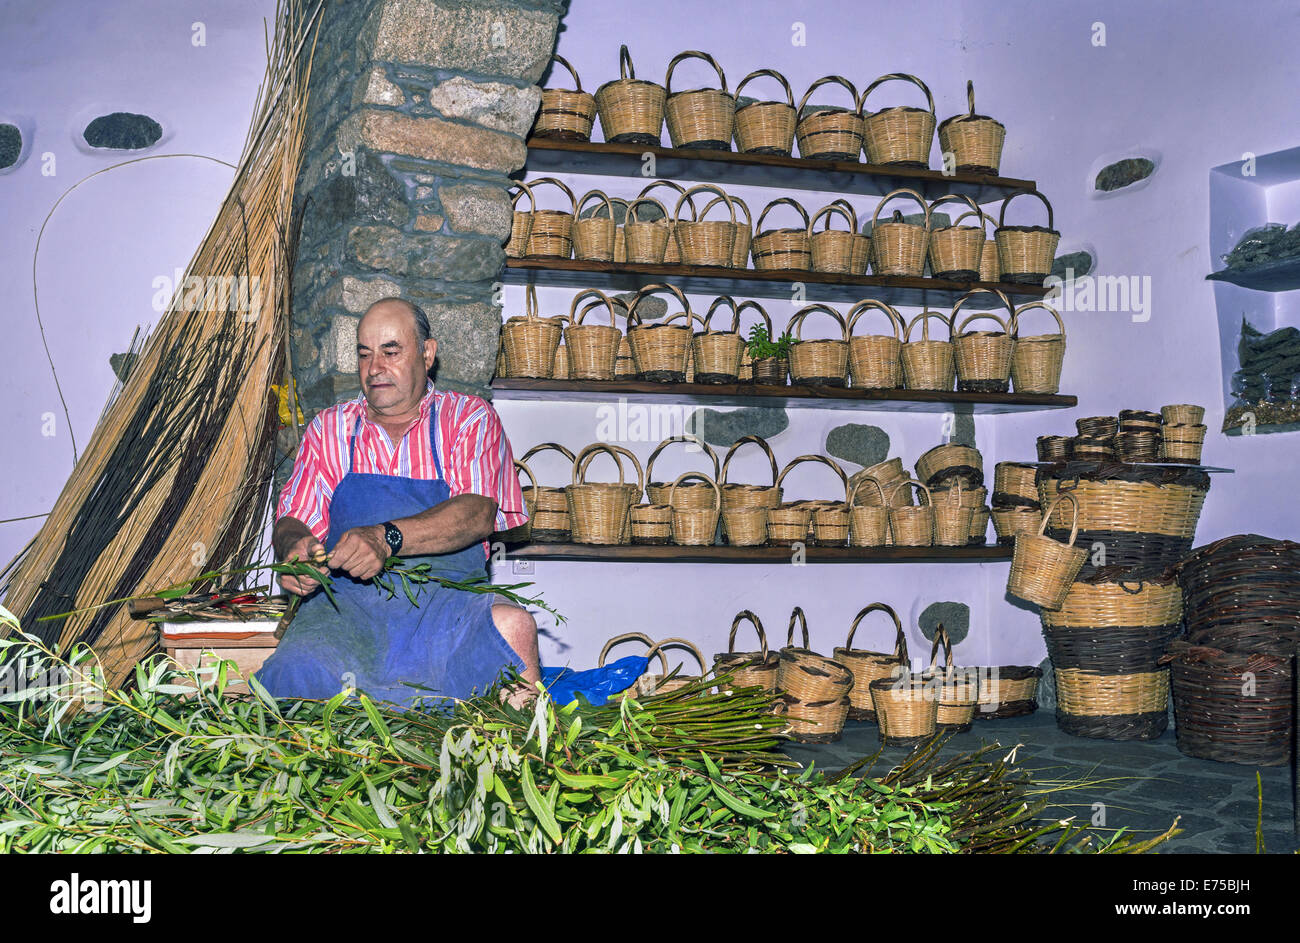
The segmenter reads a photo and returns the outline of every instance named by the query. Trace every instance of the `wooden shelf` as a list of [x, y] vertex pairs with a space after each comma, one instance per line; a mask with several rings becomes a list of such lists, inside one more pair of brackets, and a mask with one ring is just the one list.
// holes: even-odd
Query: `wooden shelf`
[[[685, 293], [790, 299], [794, 283], [803, 283], [805, 301], [853, 303], [869, 297], [896, 305], [950, 307], [961, 295], [975, 287], [996, 288], [1011, 296], [1046, 297], [1049, 288], [1005, 283], [966, 282], [932, 278], [875, 275], [853, 276], [797, 270], [762, 270], [673, 264], [621, 263], [553, 258], [526, 257], [507, 259], [502, 279], [508, 284], [533, 284], [539, 287], [634, 289], [657, 282], [671, 283]], [[975, 296], [963, 307], [983, 309], [1000, 305], [994, 295], [983, 294]]]
[[1066, 395], [909, 390], [877, 390], [799, 386], [767, 386], [744, 383], [720, 385], [660, 383], [636, 380], [593, 381], [513, 378], [496, 378], [492, 383], [494, 398], [502, 400], [559, 400], [583, 402], [607, 402], [615, 398], [656, 403], [734, 406], [808, 407], [911, 412], [967, 412], [984, 415], [1076, 407], [1078, 397]]
[[[789, 564], [795, 549], [783, 546], [741, 547], [725, 546], [629, 545], [601, 545], [533, 543], [507, 548], [506, 559], [605, 562], [648, 562]], [[994, 544], [960, 547], [884, 547], [878, 548], [822, 547], [809, 544], [803, 549], [806, 562], [833, 563], [976, 563], [1011, 561], [1013, 548]]]
[[[831, 161], [723, 151], [687, 150], [644, 145], [565, 141], [531, 138], [528, 142], [527, 172], [572, 173], [643, 178], [645, 183], [657, 178], [735, 185], [881, 196], [903, 187], [917, 190], [928, 202], [946, 194], [969, 195], [980, 205], [1002, 199], [1015, 189], [1038, 189], [1032, 180], [965, 174], [946, 175], [938, 170], [893, 167], [845, 161]], [[654, 155], [655, 167], [652, 176], [644, 179], [644, 158], [646, 154]]]

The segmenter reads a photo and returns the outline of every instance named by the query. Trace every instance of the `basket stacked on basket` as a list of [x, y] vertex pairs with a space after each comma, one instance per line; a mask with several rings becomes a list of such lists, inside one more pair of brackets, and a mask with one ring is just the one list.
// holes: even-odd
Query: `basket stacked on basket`
[[[884, 603], [875, 602], [860, 610], [852, 623], [844, 646], [834, 648], [833, 658], [850, 669], [855, 682], [849, 693], [850, 700], [849, 719], [877, 722], [877, 716], [870, 689], [871, 683], [879, 679], [892, 677], [900, 670], [906, 671], [909, 664], [907, 644], [901, 621], [893, 608]], [[859, 625], [866, 616], [875, 611], [883, 612], [892, 620], [895, 630], [895, 641], [892, 653], [853, 648], [852, 643]]]
[[[799, 742], [818, 743], [831, 742], [840, 739], [850, 706], [850, 694], [855, 682], [852, 670], [836, 660], [817, 654], [811, 650], [806, 619], [801, 608], [796, 607], [791, 614], [786, 645], [780, 650], [777, 683], [788, 724], [787, 731], [790, 738]], [[794, 633], [796, 622], [801, 625], [803, 647], [794, 646]]]
[[1013, 543], [1018, 533], [1035, 530], [1041, 521], [1041, 508], [1036, 483], [1037, 468], [1033, 465], [1025, 463], [1001, 462], [995, 466], [994, 486], [992, 496], [992, 517], [999, 544], [1008, 545]]

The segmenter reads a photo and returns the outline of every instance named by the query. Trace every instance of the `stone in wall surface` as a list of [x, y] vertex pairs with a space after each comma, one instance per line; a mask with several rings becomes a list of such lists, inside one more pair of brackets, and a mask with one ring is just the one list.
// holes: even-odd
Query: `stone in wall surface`
[[1156, 169], [1155, 163], [1147, 158], [1135, 157], [1118, 161], [1104, 167], [1098, 174], [1095, 181], [1095, 190], [1108, 192], [1132, 185], [1150, 176]]
[[708, 443], [715, 446], [728, 447], [744, 435], [757, 435], [765, 439], [770, 439], [785, 430], [789, 424], [787, 409], [764, 407], [743, 407], [729, 411], [723, 411], [705, 408], [696, 409], [687, 419], [685, 427], [692, 430]]
[[20, 129], [11, 124], [0, 124], [0, 170], [9, 167], [17, 163], [22, 151], [22, 135]]
[[1053, 260], [1051, 275], [1062, 279], [1066, 278], [1068, 272], [1072, 271], [1075, 279], [1091, 273], [1094, 262], [1092, 255], [1085, 250], [1081, 250], [1059, 256]]
[[[932, 642], [939, 624], [943, 624], [951, 643], [954, 647], [966, 638], [969, 631], [970, 619], [970, 609], [967, 604], [954, 601], [943, 601], [930, 604], [918, 617], [918, 624], [922, 634], [926, 639]], [[954, 662], [960, 664], [964, 661], [954, 655]]]
[[876, 426], [865, 424], [847, 423], [831, 430], [826, 439], [826, 453], [837, 459], [855, 463], [865, 468], [883, 461], [889, 457], [890, 437], [885, 431]]
[[1050, 659], [1044, 658], [1039, 666], [1042, 671], [1042, 675], [1037, 686], [1036, 695], [1036, 700], [1040, 709], [1055, 710], [1056, 706], [1055, 675]]
[[146, 115], [122, 112], [116, 112], [94, 118], [83, 131], [83, 138], [91, 147], [111, 149], [142, 149], [150, 147], [161, 139], [163, 130], [158, 122]]

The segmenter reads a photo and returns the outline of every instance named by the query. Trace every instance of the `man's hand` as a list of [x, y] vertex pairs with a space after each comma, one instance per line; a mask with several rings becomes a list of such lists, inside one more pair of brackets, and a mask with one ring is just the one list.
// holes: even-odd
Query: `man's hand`
[[330, 567], [343, 570], [356, 579], [367, 580], [377, 576], [383, 569], [391, 551], [385, 538], [383, 525], [371, 525], [349, 529], [342, 535], [330, 555]]
[[[286, 560], [307, 561], [319, 553], [324, 553], [325, 547], [312, 535], [308, 534], [296, 540], [285, 557]], [[294, 576], [285, 574], [280, 576], [280, 582], [283, 589], [296, 595], [305, 596], [316, 590], [321, 584], [319, 580], [306, 576]]]

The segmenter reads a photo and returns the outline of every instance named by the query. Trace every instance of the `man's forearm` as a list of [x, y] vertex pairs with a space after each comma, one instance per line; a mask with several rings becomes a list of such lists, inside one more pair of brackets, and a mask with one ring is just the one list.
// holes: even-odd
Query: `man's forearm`
[[288, 555], [293, 545], [303, 538], [313, 536], [312, 531], [301, 521], [290, 516], [285, 516], [277, 520], [273, 529], [272, 544], [276, 559], [283, 561]]
[[497, 502], [484, 496], [473, 494], [463, 494], [451, 498], [444, 502], [419, 514], [392, 521], [402, 532], [403, 540], [400, 556], [406, 556], [455, 552], [487, 538], [494, 530]]

